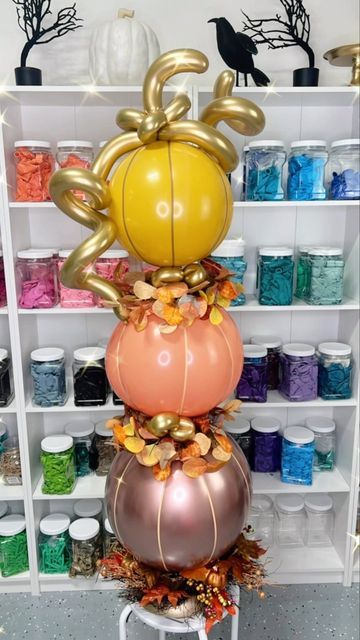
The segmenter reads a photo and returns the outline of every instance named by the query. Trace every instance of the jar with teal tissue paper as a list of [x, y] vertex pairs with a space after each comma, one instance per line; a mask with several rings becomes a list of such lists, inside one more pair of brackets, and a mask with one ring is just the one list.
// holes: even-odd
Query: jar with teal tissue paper
[[330, 305], [341, 304], [343, 296], [343, 290], [344, 268], [345, 264], [341, 249], [334, 247], [313, 247], [308, 252], [307, 260], [308, 270], [308, 285], [304, 295], [306, 302], [313, 305]]
[[284, 191], [282, 185], [282, 177], [283, 169], [286, 159], [286, 154], [284, 144], [281, 140], [256, 140], [249, 143], [249, 150], [246, 155], [246, 201], [263, 201], [284, 200]]
[[314, 448], [314, 434], [309, 428], [298, 426], [292, 426], [285, 428], [282, 443], [281, 468], [281, 478], [282, 482], [286, 483], [304, 485], [311, 485], [312, 483]]
[[309, 252], [312, 247], [303, 245], [298, 247], [298, 252], [296, 264], [296, 286], [294, 296], [300, 299], [305, 299], [308, 293], [309, 281]]
[[[247, 263], [244, 258], [245, 248], [244, 241], [240, 238], [227, 238], [212, 252], [211, 256], [215, 261], [234, 274], [229, 279], [236, 284], [243, 286], [243, 280], [247, 267]], [[246, 300], [244, 292], [240, 291], [236, 298], [231, 301], [231, 306], [237, 306], [245, 304]]]
[[353, 366], [352, 359], [352, 350], [350, 345], [344, 343], [334, 342], [319, 343], [317, 352], [318, 358], [318, 392], [320, 397], [325, 400], [342, 400], [351, 398], [352, 392], [352, 370]]
[[333, 419], [324, 416], [307, 417], [305, 421], [305, 426], [313, 431], [314, 435], [314, 458], [313, 465], [314, 471], [332, 471], [335, 465], [336, 443], [336, 425]]
[[279, 246], [273, 247], [261, 247], [259, 250], [257, 269], [257, 280], [256, 285], [259, 304], [272, 306], [291, 305], [293, 297], [293, 275], [294, 271], [293, 250], [289, 247]]
[[288, 159], [287, 198], [292, 201], [297, 200], [297, 201], [322, 200], [326, 199], [325, 177], [325, 168], [328, 158], [328, 154], [325, 140], [306, 140], [291, 142], [291, 152]]

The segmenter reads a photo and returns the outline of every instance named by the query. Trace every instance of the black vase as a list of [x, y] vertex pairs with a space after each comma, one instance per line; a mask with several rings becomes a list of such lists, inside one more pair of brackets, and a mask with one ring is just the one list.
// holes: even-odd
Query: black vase
[[314, 67], [308, 67], [304, 68], [297, 69], [293, 71], [293, 86], [318, 86], [319, 74], [319, 69]]
[[19, 67], [15, 68], [15, 72], [16, 84], [21, 86], [26, 85], [35, 85], [37, 86], [42, 85], [42, 73], [40, 69], [26, 66], [24, 67]]

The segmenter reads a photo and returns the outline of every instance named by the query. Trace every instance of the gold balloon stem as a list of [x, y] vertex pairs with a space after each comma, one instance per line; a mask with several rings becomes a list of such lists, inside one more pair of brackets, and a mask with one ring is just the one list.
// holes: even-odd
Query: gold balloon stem
[[356, 55], [352, 58], [352, 76], [350, 84], [352, 86], [360, 86], [360, 54]]

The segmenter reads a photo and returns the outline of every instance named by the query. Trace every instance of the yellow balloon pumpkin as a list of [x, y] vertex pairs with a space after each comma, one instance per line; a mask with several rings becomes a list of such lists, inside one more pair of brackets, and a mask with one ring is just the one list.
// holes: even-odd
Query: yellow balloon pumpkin
[[206, 257], [225, 237], [232, 219], [232, 195], [228, 179], [218, 163], [200, 149], [185, 143], [156, 141], [131, 152], [117, 169], [110, 182], [111, 201], [110, 214], [117, 226], [119, 239], [124, 247], [137, 258], [143, 261], [160, 266], [178, 266], [188, 264]]

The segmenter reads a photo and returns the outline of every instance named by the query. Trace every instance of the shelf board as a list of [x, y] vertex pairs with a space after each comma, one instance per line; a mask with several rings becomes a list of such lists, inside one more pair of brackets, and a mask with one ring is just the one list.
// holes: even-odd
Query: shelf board
[[4, 500], [7, 501], [23, 500], [24, 496], [24, 491], [22, 485], [16, 485], [14, 486], [6, 485], [0, 482], [0, 501]]
[[51, 495], [42, 493], [43, 476], [41, 476], [33, 493], [33, 500], [48, 500], [81, 499], [104, 498], [105, 490], [106, 476], [99, 476], [92, 474], [82, 478], [77, 478], [73, 493], [64, 495]]
[[313, 407], [324, 408], [350, 406], [356, 406], [357, 402], [356, 398], [352, 398], [345, 400], [338, 400], [326, 401], [321, 398], [316, 398], [315, 400], [300, 402], [293, 402], [286, 399], [277, 391], [268, 391], [268, 398], [267, 402], [263, 403], [249, 402], [243, 401], [242, 405], [243, 411], [247, 408], [255, 408], [259, 409], [264, 408], [287, 408], [291, 407], [294, 408]]
[[6, 306], [2, 307], [0, 307], [0, 315], [8, 315], [8, 310]]
[[[241, 96], [253, 101], [266, 110], [266, 107], [309, 106], [328, 107], [347, 106], [352, 107], [358, 99], [359, 91], [357, 87], [344, 86], [330, 87], [325, 86], [315, 87], [283, 87], [272, 86], [268, 87], [233, 87], [232, 96]], [[199, 97], [199, 101], [201, 105], [206, 104], [213, 96], [213, 87], [198, 87]]]
[[338, 469], [336, 468], [331, 472], [316, 472], [313, 476], [313, 484], [309, 486], [290, 484], [281, 482], [279, 472], [271, 474], [267, 473], [252, 473], [253, 489], [254, 494], [272, 494], [295, 493], [321, 493], [349, 492], [349, 486]]
[[124, 405], [114, 405], [111, 394], [109, 394], [106, 404], [99, 406], [75, 406], [73, 394], [70, 393], [67, 401], [64, 406], [60, 406], [44, 407], [36, 406], [32, 403], [31, 398], [28, 399], [26, 405], [26, 413], [46, 413], [69, 412], [82, 412], [87, 411], [92, 412], [113, 411], [118, 413], [124, 409]]
[[267, 554], [263, 557], [267, 562], [267, 574], [277, 582], [286, 584], [303, 583], [330, 582], [341, 582], [344, 569], [344, 564], [334, 547], [304, 547], [292, 549], [280, 548], [274, 545], [268, 549]]
[[16, 413], [16, 405], [15, 396], [7, 407], [0, 407], [0, 414], [9, 413]]
[[115, 590], [118, 586], [118, 582], [104, 579], [97, 575], [90, 578], [82, 578], [79, 576], [75, 578], [71, 578], [65, 574], [47, 574], [39, 573], [40, 588], [41, 592], [54, 591], [66, 591], [95, 590]]

